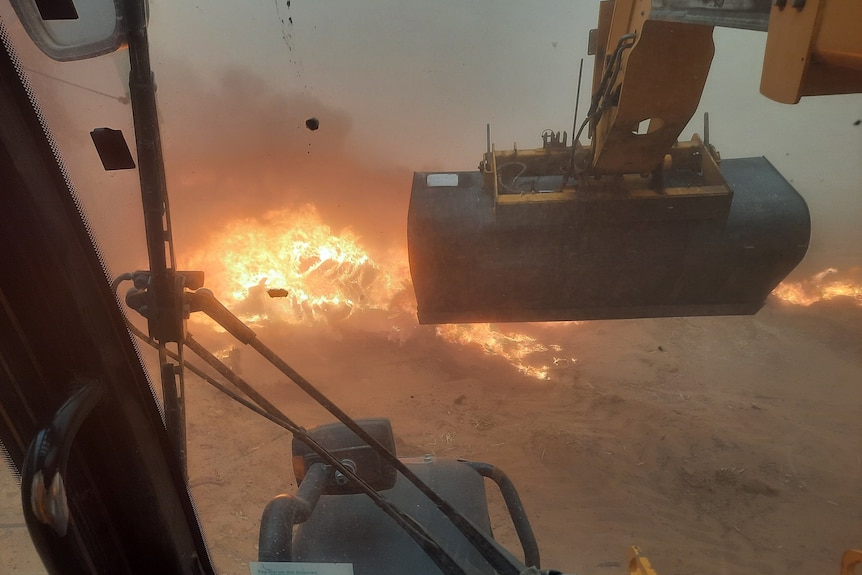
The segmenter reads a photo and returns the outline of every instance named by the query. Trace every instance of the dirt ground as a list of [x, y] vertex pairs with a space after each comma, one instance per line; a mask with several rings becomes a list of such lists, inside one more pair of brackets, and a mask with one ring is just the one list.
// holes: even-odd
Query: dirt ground
[[[671, 319], [518, 326], [539, 341], [560, 346], [543, 358], [553, 367], [547, 382], [522, 375], [503, 359], [486, 355], [480, 348], [446, 343], [432, 329], [416, 327], [397, 338], [351, 322], [336, 328], [257, 328], [258, 335], [353, 416], [387, 416], [391, 418], [401, 455], [424, 454], [487, 461], [500, 467], [516, 482], [539, 542], [544, 567], [580, 574], [625, 573], [628, 546], [639, 545], [659, 574], [836, 574], [843, 550], [862, 545], [862, 410], [862, 308], [843, 300], [803, 308], [772, 301], [755, 317]], [[248, 561], [255, 560], [260, 513], [274, 495], [295, 490], [290, 462], [290, 435], [246, 410], [195, 378], [187, 379], [190, 483], [219, 574], [248, 574]], [[3, 474], [0, 489], [0, 573], [40, 573], [42, 567], [30, 548], [19, 510], [20, 495], [9, 474]], [[249, 350], [242, 350], [243, 375], [299, 423], [308, 427], [332, 420], [279, 375], [262, 367]], [[490, 494], [494, 535], [517, 550], [516, 537], [498, 498]], [[195, 333], [214, 350], [229, 346], [224, 334]]]

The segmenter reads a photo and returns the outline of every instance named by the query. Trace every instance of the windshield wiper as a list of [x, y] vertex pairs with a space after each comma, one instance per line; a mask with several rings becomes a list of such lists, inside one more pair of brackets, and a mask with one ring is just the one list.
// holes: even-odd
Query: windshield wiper
[[[254, 332], [219, 302], [208, 289], [200, 289], [195, 292], [186, 294], [192, 311], [204, 311], [242, 343], [251, 346], [365, 442], [387, 462], [418, 488], [459, 530], [493, 568], [502, 575], [520, 575], [527, 567], [434, 491], [391, 452], [274, 352], [259, 340]], [[212, 354], [188, 333], [183, 342], [186, 347], [202, 359], [253, 401], [248, 401], [211, 378], [198, 368], [185, 362], [189, 369], [246, 407], [291, 432], [329, 464], [352, 481], [416, 541], [445, 573], [465, 573], [462, 569], [425, 529], [409, 516], [400, 511], [310, 436], [253, 387]], [[129, 323], [129, 329], [136, 335], [154, 347], [158, 346], [157, 342]], [[133, 274], [124, 274], [113, 281], [115, 290], [123, 280], [133, 280]], [[126, 300], [135, 302], [136, 290], [132, 290]], [[167, 350], [167, 357], [179, 359], [177, 355]]]
[[[452, 523], [500, 575], [520, 575], [527, 567], [434, 491], [406, 465], [348, 415], [273, 351], [257, 338], [254, 332], [219, 302], [208, 289], [200, 289], [189, 295], [189, 308], [193, 311], [202, 311], [216, 321], [240, 342], [250, 346], [371, 447], [390, 465], [398, 471], [424, 494]], [[261, 403], [254, 395], [248, 395], [268, 411], [275, 407], [255, 392], [265, 404]], [[188, 337], [186, 342], [193, 351], [198, 352], [191, 344]]]
[[[426, 529], [409, 515], [401, 511], [316, 440], [301, 426], [294, 422], [248, 383], [209, 351], [188, 333], [183, 341], [185, 345], [238, 389], [244, 393], [251, 401], [227, 387], [190, 362], [183, 361], [184, 367], [232, 399], [261, 416], [287, 430], [295, 437], [304, 443], [324, 461], [342, 474], [365, 494], [385, 513], [407, 532], [446, 575], [467, 575], [467, 573], [441, 545], [430, 534]], [[154, 348], [159, 349], [158, 343], [129, 322], [128, 326], [131, 332]], [[132, 279], [132, 274], [123, 274], [114, 281], [113, 286], [115, 291], [122, 281]], [[181, 358], [171, 350], [165, 350], [166, 356], [177, 361]]]
[[[146, 12], [141, 0], [125, 0], [122, 5], [126, 21], [130, 64], [130, 89], [138, 154], [140, 178], [150, 269], [134, 278], [138, 297], [138, 311], [147, 318], [150, 338], [158, 348], [166, 410], [176, 415], [167, 425], [185, 470], [185, 419], [183, 402], [176, 399], [184, 397], [182, 369], [176, 370], [167, 360], [166, 342], [175, 342], [178, 349], [176, 356], [181, 368], [183, 364], [183, 346], [191, 340], [184, 335], [183, 310], [205, 311], [240, 341], [252, 347], [366, 443], [424, 494], [460, 531], [500, 575], [519, 575], [526, 567], [435, 492], [392, 453], [255, 336], [253, 331], [232, 314], [207, 290], [186, 291], [185, 274], [176, 270], [170, 221], [170, 215], [155, 96], [155, 83], [150, 65]], [[395, 510], [372, 488], [367, 494], [412, 536], [446, 572], [463, 573], [460, 567], [411, 520]], [[249, 385], [242, 390], [267, 412], [293, 428], [302, 436], [304, 432]], [[359, 485], [361, 479], [322, 449], [321, 457]]]

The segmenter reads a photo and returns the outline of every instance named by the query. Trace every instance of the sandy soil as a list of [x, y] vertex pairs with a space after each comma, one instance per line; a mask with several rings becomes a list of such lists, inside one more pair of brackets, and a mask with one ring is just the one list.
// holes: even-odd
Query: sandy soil
[[[544, 382], [520, 374], [504, 360], [484, 354], [481, 349], [443, 342], [431, 328], [416, 328], [405, 338], [367, 330], [367, 324], [349, 323], [335, 329], [257, 328], [259, 336], [353, 416], [387, 416], [392, 420], [401, 455], [425, 454], [488, 461], [504, 469], [517, 484], [538, 538], [544, 566], [577, 573], [624, 573], [629, 545], [639, 545], [661, 575], [689, 573], [836, 573], [843, 550], [862, 545], [862, 464], [858, 448], [862, 434], [862, 309], [845, 301], [800, 308], [773, 301], [756, 317], [674, 319], [521, 326], [542, 343], [560, 345], [561, 351], [546, 354], [565, 357]], [[221, 574], [247, 574], [247, 562], [255, 559], [260, 512], [273, 495], [295, 489], [290, 462], [290, 436], [195, 379], [188, 379], [190, 481], [216, 566]], [[40, 565], [29, 548], [20, 513], [18, 489], [5, 473], [0, 486], [0, 573], [39, 573]], [[309, 427], [332, 419], [277, 374], [264, 368], [243, 350], [243, 374], [299, 423]], [[517, 550], [516, 538], [499, 500], [491, 494], [492, 523], [496, 536]], [[196, 333], [215, 350], [228, 346], [224, 335]]]

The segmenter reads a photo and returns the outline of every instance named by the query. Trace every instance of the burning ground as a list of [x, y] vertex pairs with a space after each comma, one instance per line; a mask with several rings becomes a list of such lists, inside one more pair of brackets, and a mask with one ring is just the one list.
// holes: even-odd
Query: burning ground
[[[417, 326], [403, 259], [366, 252], [358, 235], [329, 227], [312, 207], [229, 224], [193, 255], [211, 271], [210, 281], [265, 340], [355, 417], [387, 415], [393, 422], [401, 455], [426, 454], [491, 461], [508, 472], [520, 487], [547, 565], [584, 573], [621, 572], [628, 545], [639, 544], [662, 573], [749, 573], [822, 572], [832, 568], [843, 550], [860, 541], [862, 467], [856, 447], [861, 436], [858, 381], [862, 381], [862, 318], [858, 270], [826, 270], [804, 280], [782, 284], [758, 316], [548, 324]], [[245, 412], [197, 381], [189, 389], [192, 485], [221, 571], [240, 574], [253, 556], [260, 510], [275, 493], [294, 490], [288, 458], [289, 436]], [[242, 348], [239, 368], [287, 412], [308, 427], [332, 419]], [[204, 322], [191, 327], [213, 349], [229, 350], [236, 343]], [[494, 533], [506, 543], [518, 545], [498, 499], [492, 495]], [[268, 297], [269, 289], [283, 289], [287, 297]], [[231, 248], [248, 256], [234, 259]]]
[[[274, 202], [258, 214], [241, 214], [202, 236], [185, 258], [210, 272], [208, 282], [266, 341], [355, 417], [387, 415], [394, 423], [399, 453], [485, 460], [502, 467], [518, 485], [536, 531], [545, 566], [583, 573], [622, 573], [629, 544], [641, 545], [660, 573], [819, 573], [833, 569], [843, 550], [862, 541], [862, 467], [856, 447], [861, 436], [858, 381], [862, 381], [862, 343], [859, 269], [830, 269], [782, 284], [758, 316], [551, 324], [417, 326], [400, 234], [378, 230], [360, 215], [352, 228], [304, 195], [287, 206]], [[274, 494], [295, 490], [288, 460], [290, 436], [255, 418], [199, 382], [189, 383], [191, 481], [219, 568], [224, 573], [244, 573], [254, 556], [260, 511]], [[332, 420], [279, 376], [241, 348], [239, 364], [245, 376], [305, 426]], [[494, 535], [517, 549], [515, 534], [490, 488]], [[212, 348], [226, 352], [237, 344], [202, 322], [191, 329]]]

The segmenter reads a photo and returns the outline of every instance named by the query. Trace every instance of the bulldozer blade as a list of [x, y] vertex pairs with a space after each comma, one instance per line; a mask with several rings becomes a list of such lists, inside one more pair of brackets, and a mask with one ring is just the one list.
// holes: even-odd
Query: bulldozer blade
[[626, 201], [585, 203], [575, 201], [526, 204], [503, 214], [484, 185], [482, 172], [415, 173], [408, 217], [408, 251], [420, 323], [519, 322], [754, 314], [762, 307], [770, 293], [805, 256], [810, 236], [810, 215], [804, 200], [765, 158], [724, 159], [720, 170], [733, 195], [728, 212], [715, 219], [699, 214], [655, 217]]

